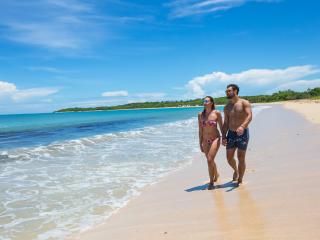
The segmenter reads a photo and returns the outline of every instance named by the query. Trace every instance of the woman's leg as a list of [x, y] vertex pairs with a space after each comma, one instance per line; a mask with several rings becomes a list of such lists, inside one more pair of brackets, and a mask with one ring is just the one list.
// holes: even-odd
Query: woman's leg
[[209, 185], [212, 185], [214, 181], [214, 174], [213, 169], [210, 162], [209, 161], [208, 155], [211, 145], [207, 144], [209, 143], [204, 143], [203, 147], [204, 151], [207, 161], [208, 166], [209, 180]]
[[210, 181], [209, 184], [213, 184], [214, 182], [214, 173], [213, 168], [211, 164], [211, 162], [210, 164], [208, 160], [207, 159], [208, 169]]
[[208, 166], [209, 168], [209, 165], [212, 170], [213, 175], [213, 179], [214, 183], [218, 179], [219, 175], [218, 173], [216, 164], [214, 160], [215, 160], [215, 157], [219, 149], [220, 145], [220, 138], [216, 138], [212, 143], [210, 147], [209, 151], [207, 155]]

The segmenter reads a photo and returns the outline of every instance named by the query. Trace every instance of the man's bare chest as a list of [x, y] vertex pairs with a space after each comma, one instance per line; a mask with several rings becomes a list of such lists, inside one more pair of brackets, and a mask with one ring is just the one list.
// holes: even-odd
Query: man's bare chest
[[228, 112], [230, 116], [234, 116], [245, 115], [245, 113], [243, 105], [240, 103], [236, 103], [238, 104], [230, 105], [228, 108]]

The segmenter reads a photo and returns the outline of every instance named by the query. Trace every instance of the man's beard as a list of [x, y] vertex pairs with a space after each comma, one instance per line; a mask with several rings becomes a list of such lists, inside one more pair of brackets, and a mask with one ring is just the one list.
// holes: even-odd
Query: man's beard
[[234, 94], [229, 94], [231, 95], [227, 95], [228, 100], [229, 99], [232, 99], [234, 96]]

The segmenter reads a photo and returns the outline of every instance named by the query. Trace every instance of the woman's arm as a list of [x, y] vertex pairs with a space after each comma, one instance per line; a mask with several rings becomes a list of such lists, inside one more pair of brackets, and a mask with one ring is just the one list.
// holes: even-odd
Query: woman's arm
[[198, 118], [199, 134], [199, 140], [200, 148], [202, 152], [204, 151], [202, 145], [203, 134], [203, 130], [201, 118], [201, 113], [198, 114]]
[[223, 133], [223, 127], [222, 116], [220, 112], [218, 110], [217, 112], [217, 118], [220, 131], [222, 136], [224, 136]]
[[224, 119], [222, 129], [222, 143], [225, 147], [227, 143], [226, 135], [228, 131], [229, 125], [229, 121], [228, 112], [226, 108], [226, 105], [224, 108]]

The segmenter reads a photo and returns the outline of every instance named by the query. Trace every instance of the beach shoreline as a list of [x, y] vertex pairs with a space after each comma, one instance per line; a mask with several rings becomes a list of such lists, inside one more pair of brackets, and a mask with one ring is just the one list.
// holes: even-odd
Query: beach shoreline
[[320, 124], [320, 100], [313, 100], [307, 99], [305, 100], [296, 100], [284, 102], [283, 105], [288, 109], [293, 110], [301, 114], [308, 120], [313, 123], [318, 124]]
[[[186, 108], [198, 108], [203, 107], [200, 105], [198, 106], [184, 106], [170, 107], [166, 107], [150, 108], [139, 108], [123, 109], [118, 109], [102, 110], [97, 110], [81, 111], [61, 111], [63, 112], [55, 111], [51, 113], [59, 113], [76, 112], [93, 112], [110, 111], [120, 111], [137, 110], [147, 110], [164, 109], [169, 109]], [[224, 105], [219, 105], [222, 106]]]
[[[159, 182], [145, 188], [143, 192], [124, 207], [120, 209], [104, 223], [80, 234], [74, 235], [70, 239], [160, 239], [236, 239], [245, 239], [249, 236], [253, 239], [299, 239], [303, 238], [316, 239], [320, 237], [320, 232], [317, 227], [320, 217], [320, 208], [313, 205], [313, 199], [317, 199], [320, 195], [320, 191], [313, 188], [311, 183], [319, 183], [320, 174], [316, 170], [319, 164], [314, 157], [320, 130], [318, 126], [308, 121], [295, 112], [288, 110], [281, 104], [270, 104], [271, 108], [262, 111], [254, 121], [250, 130], [252, 139], [249, 145], [248, 154], [247, 169], [243, 186], [237, 188], [230, 180], [232, 173], [225, 159], [225, 150], [222, 146], [217, 156], [216, 160], [221, 176], [217, 183], [219, 187], [212, 191], [204, 190], [208, 179], [205, 159], [200, 153], [191, 164], [167, 176]], [[278, 141], [274, 141], [274, 131], [278, 132], [277, 137]], [[272, 127], [272, 131], [264, 126]], [[280, 163], [278, 159], [285, 159]], [[309, 163], [306, 167], [305, 160]], [[299, 221], [295, 216], [299, 215]]]

